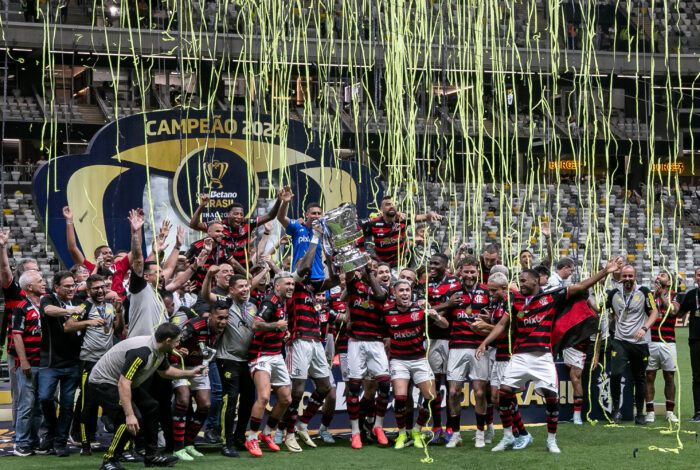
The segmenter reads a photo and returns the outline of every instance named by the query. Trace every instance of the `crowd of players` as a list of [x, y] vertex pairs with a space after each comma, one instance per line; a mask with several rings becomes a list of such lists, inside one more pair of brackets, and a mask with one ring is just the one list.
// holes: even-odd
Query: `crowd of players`
[[[675, 318], [690, 312], [690, 334], [696, 416], [690, 421], [700, 421], [700, 297], [697, 287], [676, 299], [672, 273], [660, 272], [652, 289], [637, 285], [635, 269], [616, 256], [589, 278], [570, 285], [576, 263], [564, 257], [552, 266], [549, 225], [541, 226], [549, 255], [538, 264], [529, 250], [520, 251], [516, 273], [501, 264], [499, 249], [491, 244], [475, 257], [463, 243], [455, 253], [439, 252], [418, 223], [442, 219], [435, 212], [408, 217], [398, 212], [390, 197], [382, 199], [379, 216], [359, 222], [365, 238], [358, 243], [370, 261], [364, 269], [341, 273], [319, 245], [323, 236], [314, 221], [324, 215], [319, 204], [307, 204], [304, 219], [292, 220], [286, 214], [293, 195], [288, 187], [279, 190], [274, 208], [258, 219], [246, 219], [242, 205], [232, 204], [225, 220], [200, 221], [209, 201], [205, 194], [189, 225], [207, 234], [183, 252], [184, 230], [178, 226], [175, 247], [165, 256], [170, 224], [164, 221], [149, 255], [143, 254], [143, 210], [130, 210], [131, 249], [114, 254], [107, 245], [96, 248], [94, 263], [87, 260], [77, 245], [70, 208], [64, 208], [68, 248], [75, 264], [70, 271], [56, 272], [49, 290], [33, 259], [18, 259], [13, 273], [7, 253], [8, 234], [0, 232], [0, 275], [7, 307], [2, 324], [7, 333], [15, 427], [15, 456], [49, 453], [67, 457], [69, 440], [81, 445], [81, 455], [92, 455], [100, 406], [103, 424], [114, 436], [103, 460], [103, 470], [120, 470], [123, 462], [143, 461], [147, 467], [172, 465], [202, 457], [194, 442], [204, 425], [207, 441], [222, 444], [222, 455], [238, 458], [240, 451], [262, 457], [261, 445], [271, 451], [302, 452], [298, 437], [309, 449], [317, 446], [309, 432], [309, 422], [318, 413], [322, 414], [318, 435], [326, 444], [335, 442], [329, 428], [335, 412], [336, 385], [331, 365], [337, 356], [345, 389], [352, 447], [359, 450], [367, 441], [389, 446], [383, 423], [392, 393], [398, 433], [392, 442], [394, 448], [443, 444], [451, 448], [461, 445], [462, 392], [467, 378], [474, 392], [476, 423], [475, 448], [494, 442], [494, 409], [499, 414], [504, 436], [491, 450], [523, 449], [533, 441], [520, 415], [515, 394], [531, 381], [546, 403], [547, 451], [560, 453], [556, 440], [559, 400], [552, 334], [558, 317], [575, 312], [581, 322], [567, 332], [568, 343], [560, 347], [574, 387], [574, 423], [580, 425], [584, 397], [581, 376], [588, 359], [595, 369], [602, 354], [611, 353], [612, 421], [621, 421], [620, 382], [627, 370], [633, 378], [637, 425], [654, 420], [654, 379], [659, 368], [665, 378], [666, 419], [674, 422]], [[284, 256], [285, 238], [270, 248], [267, 241], [276, 218], [291, 239], [291, 255]], [[314, 389], [300, 415], [300, 407], [309, 377]], [[588, 293], [601, 282], [603, 296]], [[413, 387], [418, 388], [419, 403], [414, 403]], [[700, 285], [700, 269], [695, 270], [695, 282]], [[267, 411], [273, 392], [275, 404]]]

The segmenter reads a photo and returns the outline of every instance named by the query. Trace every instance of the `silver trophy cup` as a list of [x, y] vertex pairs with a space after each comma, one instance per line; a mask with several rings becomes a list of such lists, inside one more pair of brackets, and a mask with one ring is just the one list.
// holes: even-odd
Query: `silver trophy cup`
[[355, 243], [363, 234], [358, 226], [356, 209], [353, 204], [347, 203], [329, 211], [316, 222], [323, 227], [324, 239], [324, 247], [328, 255], [332, 256], [334, 265], [345, 273], [361, 269], [369, 263], [365, 254], [361, 252]]

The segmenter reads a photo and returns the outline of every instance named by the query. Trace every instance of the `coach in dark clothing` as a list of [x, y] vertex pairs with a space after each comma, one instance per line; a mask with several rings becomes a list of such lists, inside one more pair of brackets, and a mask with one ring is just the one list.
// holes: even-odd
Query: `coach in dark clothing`
[[694, 415], [689, 421], [696, 423], [700, 422], [700, 268], [695, 268], [694, 279], [696, 284], [696, 288], [690, 290], [686, 293], [680, 306], [679, 318], [689, 312], [689, 341], [692, 376], [692, 382], [694, 406]]
[[[68, 271], [59, 271], [54, 277], [54, 292], [41, 298], [40, 311], [42, 335], [40, 355], [40, 367], [38, 375], [38, 395], [40, 404], [48, 430], [40, 450], [50, 452], [52, 448], [59, 457], [68, 456], [66, 447], [73, 415], [75, 393], [79, 383], [79, 371], [80, 337], [75, 333], [64, 333], [64, 325], [68, 316], [81, 311], [80, 307], [71, 306], [75, 285], [73, 275]], [[60, 409], [57, 419], [54, 399], [60, 384]]]

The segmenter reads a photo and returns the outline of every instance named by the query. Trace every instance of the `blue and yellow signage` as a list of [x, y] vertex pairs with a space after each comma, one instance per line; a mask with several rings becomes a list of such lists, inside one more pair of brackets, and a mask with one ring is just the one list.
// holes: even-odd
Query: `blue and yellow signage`
[[201, 219], [224, 218], [225, 209], [233, 202], [241, 203], [250, 215], [256, 209], [260, 190], [289, 183], [296, 196], [291, 209], [295, 216], [302, 216], [302, 207], [306, 202], [320, 201], [327, 210], [349, 201], [357, 205], [360, 216], [367, 216], [367, 207], [375, 205], [382, 192], [377, 176], [366, 167], [353, 162], [335, 160], [331, 144], [320, 142], [317, 134], [296, 121], [288, 121], [285, 128], [273, 123], [266, 114], [249, 121], [244, 112], [167, 110], [134, 115], [108, 124], [95, 134], [85, 154], [57, 157], [39, 169], [34, 177], [34, 195], [38, 210], [44, 221], [51, 241], [65, 265], [73, 265], [66, 247], [65, 228], [61, 210], [66, 204], [71, 207], [79, 243], [88, 259], [97, 246], [107, 244], [114, 250], [129, 249], [130, 237], [127, 217], [129, 209], [143, 207], [151, 214], [165, 207], [185, 226], [198, 205], [199, 195], [204, 192], [210, 194], [210, 203]]

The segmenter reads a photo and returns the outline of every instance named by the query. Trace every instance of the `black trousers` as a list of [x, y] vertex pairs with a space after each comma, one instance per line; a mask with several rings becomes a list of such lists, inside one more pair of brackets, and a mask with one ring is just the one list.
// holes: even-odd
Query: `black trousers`
[[619, 409], [621, 388], [621, 379], [628, 367], [630, 368], [634, 389], [635, 401], [637, 414], [643, 414], [645, 409], [646, 391], [645, 374], [648, 362], [649, 349], [647, 344], [638, 344], [620, 340], [612, 339], [611, 378], [611, 390], [613, 406], [614, 409]]
[[689, 342], [691, 367], [692, 373], [692, 383], [694, 406], [694, 413], [700, 413], [700, 339], [695, 341]]
[[[104, 457], [104, 462], [117, 461], [123, 451], [131, 436], [126, 428], [124, 411], [121, 405], [117, 386], [108, 384], [93, 384], [97, 397], [97, 402], [102, 408], [105, 415], [109, 416], [115, 427], [115, 432], [110, 446]], [[155, 455], [157, 451], [158, 429], [158, 403], [143, 386], [132, 389], [132, 407], [139, 422], [140, 430], [139, 434], [144, 437], [146, 457], [150, 457]]]
[[166, 453], [172, 453], [174, 449], [172, 408], [173, 404], [173, 398], [172, 381], [161, 377], [156, 371], [142, 386], [148, 390], [151, 396], [155, 398], [158, 403], [158, 421], [163, 432], [166, 443], [165, 450]]
[[[217, 359], [217, 365], [222, 385], [223, 406], [222, 410], [223, 420], [222, 424], [226, 445], [245, 440], [245, 435], [255, 398], [255, 387], [249, 371], [247, 362]], [[237, 403], [238, 405], [238, 419], [234, 433], [233, 427], [236, 417]]]
[[98, 406], [94, 389], [94, 385], [88, 382], [90, 373], [96, 362], [88, 361], [80, 361], [80, 381], [79, 394], [75, 409], [72, 426], [73, 430], [72, 435], [85, 444], [95, 437], [98, 411]]

